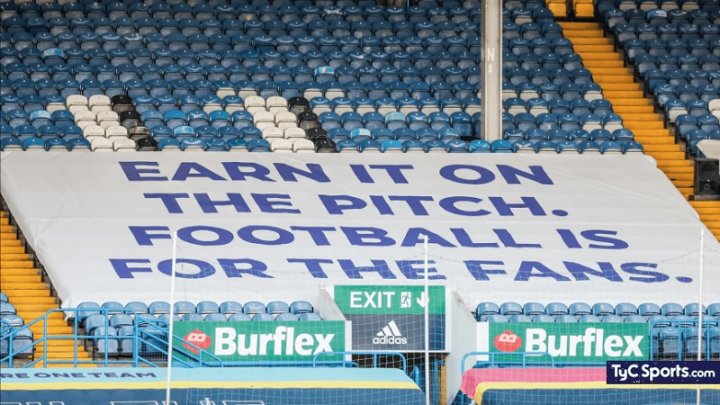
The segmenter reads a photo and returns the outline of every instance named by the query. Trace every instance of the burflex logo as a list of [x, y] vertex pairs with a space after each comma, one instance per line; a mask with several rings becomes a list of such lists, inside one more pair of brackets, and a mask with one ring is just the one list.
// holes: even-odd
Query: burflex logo
[[522, 338], [510, 330], [506, 330], [495, 337], [493, 342], [496, 349], [502, 352], [514, 352], [518, 350], [522, 345]]
[[400, 331], [397, 325], [394, 320], [392, 320], [380, 331], [379, 331], [373, 339], [373, 344], [397, 345], [401, 344], [403, 345], [407, 344], [407, 340]]
[[194, 354], [198, 354], [199, 352], [198, 348], [204, 350], [208, 349], [211, 345], [212, 341], [211, 337], [201, 330], [197, 329], [192, 331], [183, 337], [184, 342], [183, 347], [187, 349]]

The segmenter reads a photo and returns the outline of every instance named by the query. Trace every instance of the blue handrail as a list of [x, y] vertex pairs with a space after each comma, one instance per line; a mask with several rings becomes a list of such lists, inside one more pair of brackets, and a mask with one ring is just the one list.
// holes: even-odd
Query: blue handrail
[[[317, 367], [321, 365], [332, 365], [345, 367], [349, 364], [352, 368], [358, 366], [353, 362], [344, 359], [355, 355], [360, 356], [371, 356], [373, 368], [378, 368], [379, 357], [382, 356], [397, 357], [401, 365], [400, 369], [407, 375], [407, 360], [404, 354], [400, 352], [389, 351], [387, 352], [363, 351], [334, 351], [330, 352], [323, 352], [315, 354], [312, 361], [313, 367]], [[318, 362], [319, 357], [338, 356], [344, 360], [326, 362], [322, 363]]]
[[[4, 321], [0, 333], [0, 338], [8, 341], [8, 354], [1, 353], [0, 363], [7, 363], [9, 367], [14, 367], [16, 358], [32, 347], [31, 360], [22, 367], [32, 367], [41, 363], [44, 368], [51, 364], [63, 364], [75, 367], [82, 364], [97, 364], [105, 366], [112, 364], [131, 364], [136, 368], [140, 363], [150, 366], [159, 367], [158, 362], [144, 356], [139, 349], [141, 344], [154, 350], [153, 354], [167, 358], [169, 354], [167, 350], [167, 341], [168, 329], [163, 323], [144, 323], [142, 327], [136, 323], [133, 324], [133, 332], [131, 336], [109, 336], [107, 332], [96, 335], [90, 335], [80, 332], [81, 328], [78, 315], [78, 311], [98, 313], [103, 316], [103, 325], [97, 325], [106, 328], [110, 327], [108, 309], [71, 308], [58, 308], [48, 310], [44, 315], [20, 327], [15, 327]], [[176, 364], [187, 367], [207, 366], [214, 367], [224, 367], [223, 361], [218, 357], [174, 334], [172, 339], [177, 339], [179, 344], [175, 346], [174, 351]], [[48, 322], [53, 313], [75, 314], [72, 318], [73, 335], [48, 335]], [[49, 340], [73, 340], [73, 358], [60, 360], [48, 358]], [[109, 340], [119, 340], [132, 339], [132, 352], [129, 359], [111, 359], [107, 349]], [[41, 323], [43, 331], [43, 337], [25, 346], [18, 348], [14, 348], [13, 342], [19, 333]], [[104, 349], [101, 359], [81, 360], [79, 354], [79, 344], [90, 342], [93, 346], [100, 341], [104, 342]], [[36, 348], [42, 345], [43, 355], [35, 359]], [[193, 350], [182, 350], [184, 346]], [[146, 332], [151, 330], [156, 333], [151, 334]], [[184, 358], [178, 358], [177, 354], [181, 354]], [[136, 316], [135, 312], [128, 315]]]
[[[474, 356], [488, 356], [489, 360], [487, 362], [490, 367], [495, 367], [500, 364], [504, 366], [510, 366], [520, 364], [521, 367], [526, 367], [528, 358], [546, 357], [549, 361], [545, 364], [551, 367], [556, 367], [555, 360], [553, 356], [546, 352], [495, 352], [474, 351], [466, 353], [462, 358], [461, 363], [461, 370], [463, 374], [467, 370], [465, 366], [467, 358]], [[515, 361], [507, 363], [496, 361], [496, 357], [501, 357], [504, 356], [519, 356], [522, 360], [519, 362]], [[532, 364], [535, 365], [534, 361]]]

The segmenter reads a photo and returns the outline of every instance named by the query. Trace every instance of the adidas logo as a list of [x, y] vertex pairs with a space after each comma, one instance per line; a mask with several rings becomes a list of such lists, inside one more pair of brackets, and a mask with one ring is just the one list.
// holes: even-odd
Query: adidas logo
[[394, 320], [392, 320], [380, 331], [379, 331], [373, 339], [373, 344], [397, 345], [400, 344], [404, 345], [407, 344], [407, 339], [402, 334]]

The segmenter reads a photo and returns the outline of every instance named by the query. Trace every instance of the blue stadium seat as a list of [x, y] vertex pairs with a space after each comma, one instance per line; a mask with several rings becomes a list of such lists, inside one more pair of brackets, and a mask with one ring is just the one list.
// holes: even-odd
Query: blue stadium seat
[[124, 310], [124, 306], [120, 303], [115, 301], [106, 301], [108, 302], [104, 302], [101, 306], [102, 311], [103, 309], [103, 313], [107, 313], [109, 315], [121, 314]]
[[282, 301], [270, 301], [266, 306], [266, 312], [270, 314], [276, 315], [278, 314], [290, 312], [290, 309], [288, 304]]
[[125, 304], [123, 311], [124, 313], [129, 315], [134, 316], [141, 314], [148, 314], [148, 305], [143, 302], [136, 301], [132, 301]]
[[228, 319], [225, 314], [217, 313], [210, 313], [206, 315], [205, 316], [204, 321], [207, 322], [224, 322], [228, 320]]
[[[196, 306], [196, 313], [202, 315], [206, 315], [215, 313], [219, 313], [221, 312], [218, 304], [212, 301], [200, 301]], [[226, 314], [225, 312], [222, 313]]]
[[170, 313], [170, 307], [169, 303], [162, 301], [153, 301], [148, 306], [148, 313], [154, 316], [157, 316]]
[[267, 313], [257, 313], [253, 315], [252, 320], [255, 321], [275, 321], [275, 317], [271, 314]]

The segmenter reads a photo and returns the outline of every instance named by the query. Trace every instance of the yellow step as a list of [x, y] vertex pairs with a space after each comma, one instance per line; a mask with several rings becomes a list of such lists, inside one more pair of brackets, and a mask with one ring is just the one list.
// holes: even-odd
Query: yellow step
[[672, 183], [678, 188], [686, 187], [690, 188], [694, 187], [693, 186], [692, 180], [688, 181], [689, 180], [671, 180]]
[[0, 261], [8, 261], [12, 260], [19, 261], [28, 260], [32, 260], [32, 258], [30, 254], [24, 253], [13, 253], [7, 252], [3, 249], [0, 253]]
[[19, 244], [16, 246], [1, 246], [0, 251], [3, 255], [6, 254], [16, 254], [25, 253], [25, 249], [22, 245], [21, 247]]
[[598, 45], [613, 44], [613, 40], [610, 38], [600, 37], [594, 38], [596, 37], [578, 37], [570, 38], [566, 36], [574, 45]]
[[720, 204], [716, 201], [700, 201], [694, 200], [690, 202], [691, 206], [696, 209], [699, 213], [711, 215], [720, 215]]
[[[675, 152], [661, 152], [647, 153], [657, 160], [673, 160], [684, 159], [685, 155], [684, 152], [679, 151]], [[660, 162], [658, 162], [658, 165], [660, 165]]]
[[720, 221], [705, 221], [705, 225], [709, 228], [714, 229], [720, 229]]
[[[32, 311], [17, 311], [20, 316], [27, 321], [36, 319], [45, 315], [47, 311], [48, 310]], [[48, 315], [48, 319], [57, 319], [64, 320], [64, 314], [61, 312], [54, 312], [49, 314]]]
[[708, 222], [715, 222], [720, 223], [720, 214], [700, 214], [701, 220], [702, 220], [707, 223]]
[[635, 139], [636, 141], [644, 145], [664, 145], [675, 144], [673, 138], [665, 136], [637, 136], [636, 134]]
[[580, 54], [581, 58], [584, 60], [606, 60], [610, 61], [614, 60], [618, 60], [623, 61], [620, 55], [614, 52], [585, 52]]
[[34, 265], [32, 260], [6, 260], [8, 261], [2, 260], [4, 261], [0, 261], [0, 269], [9, 268], [33, 268]]
[[574, 45], [574, 49], [576, 53], [587, 52], [614, 52], [614, 46], [611, 44], [594, 44], [590, 45], [582, 44], [577, 44], [579, 45]]
[[[604, 68], [615, 67], [617, 68], [624, 67], [624, 62], [621, 60], [612, 60], [608, 61], [604, 60], [586, 60], [588, 61], [583, 60], [584, 67], [592, 71], [596, 68]], [[593, 45], [587, 45], [590, 46], [595, 46]]]
[[639, 83], [633, 83], [605, 83], [601, 86], [604, 92], [613, 91], [619, 91], [618, 95], [622, 97], [625, 92], [632, 91], [637, 92], [632, 94], [637, 94], [642, 95], [642, 88]]
[[13, 302], [18, 312], [25, 312], [38, 311], [44, 313], [51, 309], [57, 308], [57, 306], [54, 302], [50, 303], [28, 303], [20, 304]]
[[[42, 283], [13, 283], [13, 290], [18, 291], [18, 290], [23, 291], [21, 290], [35, 291], [48, 289], [46, 285]], [[11, 291], [8, 291], [8, 296]]]
[[665, 152], [679, 152], [680, 150], [679, 145], [672, 144], [668, 145], [659, 144], [661, 145], [654, 144], [644, 145], [644, 150], [646, 153]]
[[565, 37], [571, 40], [578, 38], [596, 38], [604, 36], [601, 29], [593, 28], [595, 29], [582, 30], [576, 29], [564, 31]]
[[656, 130], [658, 129], [638, 129], [633, 131], [634, 135], [637, 136], [660, 137], [668, 137], [674, 139], [671, 135], [667, 129]]
[[5, 247], [9, 247], [22, 246], [21, 241], [15, 238], [4, 238], [0, 237], [0, 247], [5, 248]]
[[16, 229], [15, 226], [8, 224], [2, 224], [4, 225], [0, 225], [0, 233], [16, 233]]
[[38, 270], [34, 268], [19, 268], [15, 269], [11, 268], [3, 268], [0, 272], [4, 275], [8, 276], [15, 275], [19, 276], [28, 275], [33, 275], [38, 274]]
[[663, 129], [664, 125], [662, 121], [652, 120], [646, 121], [624, 120], [623, 124], [626, 128], [633, 129], [637, 128], [638, 129]]
[[613, 106], [652, 106], [653, 104], [652, 100], [641, 98], [631, 98], [615, 97], [611, 98], [607, 96], [604, 96], [610, 101]]
[[662, 123], [663, 118], [662, 114], [653, 112], [649, 113], [640, 113], [636, 113], [628, 114], [628, 117], [624, 117], [632, 121], [642, 121], [640, 122], [649, 121], [653, 121], [657, 122]]
[[15, 289], [4, 291], [10, 297], [50, 297], [50, 291], [46, 289], [27, 289], [19, 290]]
[[594, 77], [605, 76], [620, 76], [624, 77], [629, 74], [627, 68], [623, 67], [595, 67], [590, 69]]
[[27, 275], [6, 275], [0, 272], [0, 282], [4, 284], [5, 283], [9, 283], [18, 282], [22, 283], [33, 282], [41, 282], [41, 277], [39, 274]]
[[666, 172], [666, 175], [672, 180], [693, 181], [693, 173], [670, 173]]
[[44, 305], [42, 304], [48, 305], [52, 305], [56, 306], [57, 302], [56, 298], [51, 296], [45, 296], [41, 297], [37, 296], [16, 296], [11, 298], [11, 302], [16, 305], [31, 304]]
[[[604, 96], [610, 100], [613, 105], [617, 101], [626, 100], [635, 100], [652, 101], [643, 97], [643, 92], [640, 90], [604, 90], [603, 92]], [[641, 105], [654, 105], [651, 103], [649, 104], [638, 104]]]
[[38, 362], [40, 363], [34, 365], [35, 368], [66, 368], [71, 367], [76, 368], [74, 367], [81, 368], [96, 368], [99, 366], [95, 364], [79, 364], [75, 365], [71, 363], [72, 360], [70, 359], [68, 364], [51, 364], [43, 365], [42, 362]]
[[692, 187], [678, 187], [678, 191], [687, 199], [689, 196], [693, 194], [693, 190]]
[[4, 215], [2, 216], [0, 216], [0, 225], [8, 225], [9, 223], [9, 217]]
[[653, 113], [654, 111], [654, 106], [613, 106], [614, 111], [618, 114], [622, 115], [623, 114], [633, 114], [642, 113], [640, 114]]
[[593, 29], [597, 30], [601, 29], [601, 25], [596, 22], [589, 22], [561, 21], [557, 23], [565, 30], [571, 30], [575, 29], [582, 30], [586, 30]]
[[664, 161], [660, 161], [657, 163], [658, 169], [659, 167], [662, 171], [666, 168], [689, 167], [691, 167], [691, 162], [687, 160], [685, 160], [683, 155], [683, 159], [669, 159]]

